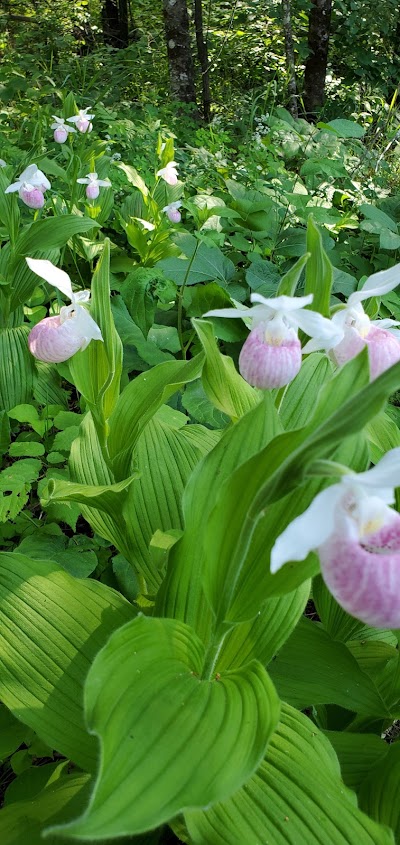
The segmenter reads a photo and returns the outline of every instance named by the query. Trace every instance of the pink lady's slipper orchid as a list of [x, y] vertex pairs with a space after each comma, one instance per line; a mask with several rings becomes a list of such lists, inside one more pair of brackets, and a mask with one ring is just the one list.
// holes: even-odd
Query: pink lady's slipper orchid
[[72, 127], [67, 125], [64, 119], [53, 115], [54, 122], [50, 128], [54, 130], [54, 140], [58, 143], [63, 144], [67, 139], [69, 133], [74, 133], [77, 131]]
[[77, 130], [82, 133], [90, 133], [93, 127], [90, 121], [94, 118], [94, 114], [89, 113], [90, 106], [82, 110], [79, 110], [78, 114], [71, 117], [67, 118], [67, 121], [75, 124]]
[[44, 207], [44, 192], [52, 187], [46, 176], [41, 172], [34, 163], [24, 170], [17, 181], [6, 188], [5, 193], [18, 192], [20, 198], [29, 208], [38, 209]]
[[351, 294], [346, 305], [332, 316], [332, 323], [336, 326], [338, 333], [334, 343], [327, 344], [324, 339], [314, 338], [303, 348], [306, 353], [323, 348], [327, 349], [335, 362], [340, 366], [355, 356], [366, 346], [368, 347], [371, 380], [375, 379], [380, 374], [400, 360], [400, 332], [392, 327], [398, 325], [398, 321], [390, 319], [371, 320], [365, 312], [362, 305], [362, 301], [375, 296], [379, 297], [395, 289], [400, 283], [400, 264], [389, 269], [373, 274], [365, 283], [362, 289]]
[[86, 190], [86, 195], [88, 199], [96, 199], [99, 195], [99, 191], [100, 187], [110, 187], [111, 183], [108, 179], [104, 180], [98, 179], [97, 173], [89, 173], [86, 177], [77, 179], [78, 183], [87, 185]]
[[203, 316], [207, 316], [249, 319], [252, 323], [251, 331], [242, 348], [239, 358], [239, 369], [241, 374], [251, 385], [262, 389], [277, 388], [287, 385], [299, 372], [302, 360], [302, 351], [298, 333], [299, 328], [311, 337], [317, 336], [329, 339], [338, 332], [330, 321], [314, 311], [304, 309], [313, 301], [313, 294], [302, 297], [294, 297], [283, 295], [269, 300], [259, 294], [251, 294], [251, 303], [257, 303], [252, 308], [243, 310], [232, 308], [211, 310]]
[[349, 614], [374, 627], [400, 628], [400, 515], [387, 506], [395, 501], [394, 488], [400, 483], [400, 447], [388, 452], [374, 468], [359, 474], [349, 472], [339, 481], [318, 494], [308, 509], [293, 521], [277, 539], [271, 553], [271, 572], [276, 573], [286, 562], [303, 560], [313, 549], [319, 554], [322, 575], [327, 586], [337, 601]]
[[163, 208], [162, 211], [165, 212], [169, 220], [174, 223], [179, 223], [181, 220], [181, 214], [179, 210], [182, 204], [179, 200], [171, 203]]
[[171, 186], [177, 185], [178, 181], [177, 169], [178, 165], [175, 161], [170, 161], [164, 168], [160, 169], [157, 173], [157, 177], [161, 177], [165, 182]]
[[99, 327], [81, 303], [90, 301], [90, 292], [86, 290], [75, 294], [72, 290], [71, 281], [67, 273], [56, 267], [48, 260], [26, 258], [27, 263], [32, 271], [66, 295], [71, 301], [71, 305], [62, 307], [58, 315], [45, 318], [35, 325], [28, 337], [28, 343], [31, 353], [39, 360], [48, 363], [61, 363], [72, 357], [77, 351], [85, 349], [92, 340], [103, 340], [101, 332]]

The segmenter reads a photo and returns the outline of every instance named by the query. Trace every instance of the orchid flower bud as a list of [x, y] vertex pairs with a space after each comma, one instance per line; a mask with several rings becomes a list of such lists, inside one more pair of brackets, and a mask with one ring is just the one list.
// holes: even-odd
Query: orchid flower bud
[[93, 127], [91, 122], [90, 122], [93, 117], [94, 119], [94, 114], [89, 113], [90, 106], [82, 110], [79, 110], [78, 114], [71, 117], [67, 118], [68, 122], [74, 123], [78, 131], [82, 133], [90, 133]]
[[161, 177], [165, 182], [171, 186], [177, 185], [178, 181], [177, 169], [178, 165], [175, 161], [170, 161], [164, 168], [160, 169], [157, 173], [157, 177]]
[[239, 358], [239, 370], [244, 379], [256, 388], [269, 389], [285, 386], [296, 376], [301, 366], [302, 352], [297, 330], [301, 329], [311, 337], [324, 334], [329, 337], [338, 332], [331, 322], [316, 312], [304, 309], [312, 302], [313, 294], [303, 297], [278, 296], [274, 299], [267, 299], [258, 294], [251, 294], [251, 302], [256, 304], [252, 308], [244, 310], [228, 308], [209, 311], [204, 316], [239, 318], [251, 321], [252, 327], [249, 335], [242, 348]]
[[30, 351], [37, 359], [47, 363], [61, 363], [72, 357], [77, 351], [85, 349], [92, 340], [103, 340], [100, 328], [81, 303], [90, 301], [90, 291], [82, 291], [74, 295], [69, 275], [53, 265], [49, 260], [26, 258], [28, 265], [32, 271], [66, 295], [71, 301], [71, 305], [62, 307], [59, 315], [45, 318], [35, 325], [28, 337], [28, 343]]
[[398, 321], [390, 319], [375, 320], [371, 321], [361, 305], [362, 301], [374, 296], [381, 296], [396, 288], [400, 282], [400, 264], [388, 270], [373, 274], [365, 283], [362, 289], [351, 294], [346, 305], [332, 316], [332, 322], [337, 328], [338, 332], [334, 344], [330, 340], [327, 344], [325, 339], [316, 337], [305, 346], [304, 352], [309, 352], [324, 348], [328, 350], [334, 362], [340, 366], [354, 357], [367, 345], [368, 351], [371, 380], [377, 378], [380, 374], [400, 360], [400, 332], [392, 327], [399, 325]]
[[162, 211], [165, 212], [169, 220], [174, 223], [179, 223], [181, 220], [181, 214], [179, 210], [182, 204], [179, 200], [171, 203], [163, 208]]
[[271, 572], [276, 573], [286, 562], [303, 560], [312, 550], [317, 551], [320, 559], [322, 577], [335, 599], [349, 614], [374, 627], [400, 628], [400, 515], [387, 506], [395, 502], [394, 488], [398, 486], [400, 473], [400, 447], [388, 452], [374, 468], [363, 473], [344, 475], [338, 484], [334, 484], [317, 495], [308, 509], [291, 523], [277, 539], [271, 553]]
[[96, 199], [99, 195], [99, 191], [100, 187], [110, 187], [111, 183], [108, 179], [104, 180], [98, 179], [97, 173], [89, 173], [86, 177], [77, 179], [78, 183], [87, 185], [86, 190], [86, 195], [88, 199]]
[[43, 207], [44, 203], [44, 199], [43, 195], [46, 190], [51, 188], [51, 185], [44, 173], [38, 169], [36, 165], [34, 164], [27, 167], [20, 176], [18, 180], [7, 187], [5, 191], [6, 194], [14, 192], [18, 192], [19, 196], [28, 207], [36, 209]]

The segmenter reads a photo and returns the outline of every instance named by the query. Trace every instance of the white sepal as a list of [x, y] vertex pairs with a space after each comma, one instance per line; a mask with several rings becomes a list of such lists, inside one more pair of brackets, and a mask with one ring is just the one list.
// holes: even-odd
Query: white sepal
[[74, 295], [72, 289], [71, 281], [69, 275], [64, 271], [57, 267], [48, 260], [39, 259], [35, 259], [27, 257], [26, 261], [28, 265], [33, 272], [66, 295], [71, 301], [74, 301]]
[[270, 568], [271, 574], [275, 573], [287, 562], [304, 560], [310, 552], [325, 542], [332, 533], [334, 528], [335, 512], [336, 505], [343, 494], [343, 489], [340, 483], [335, 484], [318, 494], [306, 511], [292, 521], [277, 539], [271, 551]]
[[364, 284], [362, 289], [351, 294], [347, 304], [350, 307], [364, 300], [374, 296], [381, 296], [395, 289], [400, 283], [400, 264], [398, 264], [387, 270], [376, 273], [370, 276]]
[[387, 452], [382, 458], [376, 466], [362, 473], [355, 475], [346, 475], [341, 479], [342, 483], [347, 484], [355, 483], [365, 490], [372, 491], [378, 495], [386, 504], [392, 504], [395, 500], [394, 489], [400, 485], [400, 446]]

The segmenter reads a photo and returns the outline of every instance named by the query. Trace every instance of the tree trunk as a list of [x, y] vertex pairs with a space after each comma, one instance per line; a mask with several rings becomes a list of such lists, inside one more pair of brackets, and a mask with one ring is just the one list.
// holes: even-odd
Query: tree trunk
[[129, 34], [128, 23], [129, 7], [128, 0], [104, 0], [102, 8], [103, 34], [104, 43], [116, 48], [123, 48], [128, 46], [129, 42]]
[[211, 112], [210, 114], [211, 99], [209, 79], [209, 70], [208, 49], [207, 42], [204, 37], [202, 0], [194, 0], [194, 15], [196, 35], [197, 53], [201, 71], [202, 89], [202, 95], [203, 115], [206, 122], [210, 122]]
[[191, 51], [190, 39], [189, 22], [186, 0], [163, 0], [163, 12], [170, 81], [170, 88], [172, 96], [181, 102], [196, 102], [193, 59]]
[[305, 64], [304, 87], [303, 97], [306, 112], [309, 117], [314, 117], [316, 113], [322, 106], [324, 102], [326, 72], [328, 56], [332, 0], [311, 0], [312, 5], [309, 18], [308, 45], [310, 52]]
[[282, 0], [283, 21], [283, 25], [285, 45], [286, 64], [288, 77], [289, 110], [293, 117], [298, 118], [297, 90], [293, 41], [291, 17], [291, 11], [290, 0]]

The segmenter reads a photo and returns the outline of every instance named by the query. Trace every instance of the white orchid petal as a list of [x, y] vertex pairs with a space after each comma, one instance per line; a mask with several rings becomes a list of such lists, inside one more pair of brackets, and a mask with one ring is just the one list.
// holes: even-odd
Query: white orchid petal
[[82, 178], [78, 178], [76, 181], [81, 184], [90, 184], [90, 182], [91, 180], [87, 178], [81, 177]]
[[382, 329], [387, 329], [393, 326], [395, 326], [400, 325], [400, 321], [395, 320], [388, 318], [384, 318], [386, 319], [382, 319], [374, 320], [370, 321], [372, 325]]
[[33, 179], [31, 178], [34, 177], [38, 171], [37, 165], [33, 164], [27, 167], [21, 174], [19, 178], [20, 182], [25, 182], [23, 181], [29, 182]]
[[290, 315], [289, 320], [296, 325], [309, 336], [318, 338], [323, 340], [325, 344], [335, 345], [338, 341], [338, 337], [343, 333], [329, 319], [325, 318], [318, 312], [310, 310], [303, 310]]
[[286, 562], [304, 560], [310, 552], [327, 540], [334, 530], [335, 512], [335, 506], [343, 494], [343, 490], [340, 484], [334, 484], [317, 495], [307, 510], [291, 522], [275, 542], [271, 552], [270, 571], [275, 574]]
[[292, 297], [283, 295], [268, 299], [257, 293], [254, 293], [250, 295], [251, 302], [259, 303], [268, 307], [275, 311], [292, 312], [290, 311], [298, 310], [312, 303], [313, 299], [313, 294], [301, 297]]
[[251, 317], [251, 309], [247, 309], [226, 308], [222, 309], [214, 309], [207, 312], [202, 317], [207, 317], [212, 316], [217, 317], [238, 318]]
[[97, 185], [101, 187], [110, 187], [111, 185], [111, 184], [110, 180], [106, 179], [104, 180], [98, 179], [97, 181]]
[[362, 487], [363, 489], [374, 490], [386, 504], [394, 503], [394, 489], [400, 485], [400, 446], [387, 452], [375, 467], [355, 476], [344, 476], [342, 480], [344, 483], [348, 483], [352, 480]]
[[351, 306], [364, 300], [374, 296], [381, 296], [395, 289], [400, 283], [400, 264], [398, 264], [387, 270], [376, 273], [370, 276], [365, 283], [362, 289], [351, 294], [348, 300], [348, 305]]
[[102, 334], [100, 328], [85, 308], [76, 304], [74, 317], [70, 319], [74, 324], [74, 328], [77, 334], [81, 336], [84, 342], [81, 348], [84, 349], [87, 347], [91, 340], [103, 340]]
[[49, 260], [35, 259], [27, 257], [26, 261], [31, 270], [40, 277], [59, 290], [71, 300], [73, 299], [72, 287], [70, 278], [67, 273], [54, 265]]
[[9, 185], [5, 190], [5, 194], [18, 191], [21, 188], [22, 182], [18, 181]]

